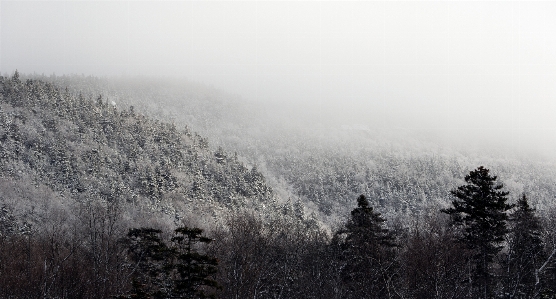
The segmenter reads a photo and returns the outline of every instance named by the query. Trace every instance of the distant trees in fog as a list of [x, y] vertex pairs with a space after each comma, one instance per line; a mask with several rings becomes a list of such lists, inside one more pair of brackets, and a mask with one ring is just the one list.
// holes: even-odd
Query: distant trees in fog
[[[324, 214], [346, 210], [339, 224], [327, 227], [305, 208], [301, 201], [280, 203], [258, 167], [248, 167], [223, 149], [211, 150], [206, 139], [193, 132], [142, 115], [133, 108], [118, 110], [101, 96], [87, 97], [39, 80], [24, 80], [17, 74], [10, 78], [0, 78], [0, 298], [7, 298], [258, 298], [556, 298], [556, 225], [553, 209], [540, 216], [530, 205], [527, 193], [515, 200], [486, 168], [480, 166], [465, 176], [463, 185], [451, 191], [444, 186], [462, 170], [431, 161], [408, 158], [402, 162], [389, 157], [377, 158], [377, 165], [364, 165], [345, 157], [296, 156], [274, 157], [264, 166], [277, 170], [301, 197], [320, 204]], [[451, 194], [451, 206], [417, 205], [408, 199], [438, 196], [445, 198]], [[391, 203], [394, 211], [412, 210], [419, 215], [408, 219], [406, 213], [399, 213], [397, 218], [385, 216], [381, 209]], [[347, 202], [349, 207], [337, 208]]]

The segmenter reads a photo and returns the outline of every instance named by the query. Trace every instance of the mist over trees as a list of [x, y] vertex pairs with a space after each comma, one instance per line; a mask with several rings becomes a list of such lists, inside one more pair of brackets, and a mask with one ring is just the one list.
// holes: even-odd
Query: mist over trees
[[[349, 132], [327, 144], [319, 141], [332, 135], [279, 135], [280, 129], [256, 128], [247, 124], [264, 124], [264, 115], [235, 120], [251, 110], [238, 99], [227, 104], [223, 94], [202, 86], [189, 89], [190, 101], [178, 102], [181, 89], [172, 83], [143, 80], [120, 81], [81, 76], [32, 78], [16, 73], [0, 80], [0, 297], [9, 298], [351, 298], [554, 298], [556, 293], [555, 239], [552, 168], [515, 159], [484, 158], [498, 167], [468, 166], [480, 158], [456, 152], [453, 156], [418, 153], [426, 144], [409, 149], [380, 144], [370, 132]], [[344, 138], [361, 137], [369, 148], [357, 149], [348, 146]], [[189, 124], [178, 115], [189, 108]], [[335, 150], [337, 144], [347, 145]]]
[[553, 205], [556, 182], [556, 171], [553, 163], [531, 154], [520, 156], [507, 151], [501, 146], [476, 147], [455, 143], [441, 147], [425, 136], [417, 136], [381, 127], [374, 128], [362, 125], [356, 119], [324, 121], [310, 112], [317, 107], [301, 107], [251, 102], [198, 83], [171, 79], [127, 78], [100, 78], [81, 76], [33, 76], [66, 87], [77, 93], [87, 94], [94, 98], [101, 94], [109, 101], [115, 101], [119, 107], [134, 106], [136, 110], [159, 120], [172, 120], [177, 126], [186, 127], [208, 139], [210, 148], [216, 151], [219, 147], [230, 153], [236, 152], [240, 161], [257, 168], [265, 177], [275, 192], [283, 198], [299, 198], [310, 212], [315, 212], [328, 223], [338, 223], [350, 210], [349, 205], [359, 194], [366, 194], [375, 201], [385, 215], [393, 218], [404, 213], [411, 217], [432, 206], [446, 208], [446, 190], [450, 190], [460, 183], [462, 174], [470, 171], [478, 165], [484, 165], [495, 169], [509, 191], [516, 194], [527, 193], [535, 206], [544, 211]]
[[97, 298], [140, 299], [193, 298], [312, 299], [556, 299], [556, 100], [555, 75], [556, 55], [556, 4], [547, 1], [0, 1], [0, 298]]

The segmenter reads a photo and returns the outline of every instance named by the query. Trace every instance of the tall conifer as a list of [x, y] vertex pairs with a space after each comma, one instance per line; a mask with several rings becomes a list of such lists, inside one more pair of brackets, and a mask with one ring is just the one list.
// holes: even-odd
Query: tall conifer
[[493, 272], [491, 267], [495, 257], [503, 247], [504, 238], [508, 231], [507, 224], [508, 216], [507, 212], [513, 206], [506, 203], [509, 192], [502, 191], [503, 185], [496, 183], [497, 177], [491, 176], [488, 169], [481, 166], [470, 172], [465, 178], [465, 184], [450, 192], [455, 198], [452, 202], [453, 207], [441, 211], [452, 216], [452, 224], [462, 227], [462, 233], [459, 240], [473, 251], [472, 260], [473, 270], [470, 278], [472, 284], [474, 298], [492, 298], [494, 294], [493, 285]]
[[392, 249], [396, 246], [394, 234], [384, 226], [385, 220], [380, 213], [374, 212], [367, 199], [364, 195], [360, 195], [357, 200], [359, 206], [351, 212], [351, 217], [347, 222], [344, 229], [337, 232], [336, 240], [342, 239], [340, 243], [341, 254], [344, 264], [341, 275], [343, 283], [347, 288], [346, 293], [348, 298], [390, 298], [393, 274], [396, 267], [395, 255]]
[[541, 233], [542, 226], [539, 219], [535, 214], [535, 209], [530, 207], [525, 193], [517, 202], [517, 210], [512, 214], [510, 219], [512, 224], [507, 263], [508, 274], [507, 281], [507, 294], [514, 298], [532, 298], [534, 293], [538, 291], [540, 287], [538, 283], [537, 270], [546, 258]]

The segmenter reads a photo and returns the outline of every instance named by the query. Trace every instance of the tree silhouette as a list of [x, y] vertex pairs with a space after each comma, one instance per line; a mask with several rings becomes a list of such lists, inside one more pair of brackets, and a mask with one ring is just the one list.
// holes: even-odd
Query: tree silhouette
[[517, 210], [511, 215], [510, 220], [512, 224], [511, 231], [511, 237], [508, 243], [509, 247], [508, 258], [508, 278], [507, 291], [514, 298], [531, 298], [534, 293], [540, 289], [540, 285], [537, 282], [537, 270], [546, 258], [541, 232], [542, 227], [539, 219], [535, 214], [535, 210], [529, 206], [528, 199], [524, 193], [517, 203]]
[[374, 212], [367, 199], [363, 194], [357, 198], [358, 207], [351, 211], [351, 217], [347, 222], [344, 229], [337, 232], [334, 242], [339, 243], [341, 254], [340, 258], [345, 262], [341, 272], [341, 276], [349, 298], [388, 298], [390, 291], [395, 266], [394, 253], [392, 249], [396, 246], [394, 236], [391, 231], [384, 226], [385, 220], [380, 213]]
[[149, 228], [131, 229], [128, 234], [129, 251], [137, 269], [133, 280], [131, 294], [119, 298], [188, 298], [192, 299], [209, 298], [214, 298], [214, 294], [210, 294], [210, 289], [217, 288], [217, 283], [211, 278], [217, 271], [217, 260], [214, 258], [200, 252], [199, 244], [207, 244], [213, 240], [202, 236], [202, 230], [198, 228], [179, 227], [174, 231], [175, 235], [171, 238], [172, 243], [169, 247], [160, 237], [161, 230]]
[[507, 212], [513, 206], [506, 203], [509, 192], [501, 191], [503, 184], [496, 184], [497, 176], [491, 176], [488, 169], [481, 166], [470, 172], [465, 178], [465, 184], [450, 192], [456, 199], [452, 201], [453, 207], [441, 211], [452, 216], [452, 224], [462, 227], [462, 233], [459, 240], [473, 251], [472, 262], [474, 268], [470, 278], [474, 291], [474, 298], [491, 298], [493, 294], [493, 275], [491, 266], [495, 257], [503, 247], [504, 237], [508, 231], [507, 224], [508, 217]]
[[175, 259], [173, 267], [176, 273], [173, 283], [174, 284], [172, 293], [175, 298], [214, 298], [214, 295], [205, 293], [206, 289], [218, 288], [217, 283], [211, 278], [217, 271], [217, 259], [197, 251], [196, 246], [210, 243], [212, 239], [202, 236], [202, 230], [198, 228], [181, 227], [175, 230], [175, 236], [171, 239], [174, 243], [172, 250]]

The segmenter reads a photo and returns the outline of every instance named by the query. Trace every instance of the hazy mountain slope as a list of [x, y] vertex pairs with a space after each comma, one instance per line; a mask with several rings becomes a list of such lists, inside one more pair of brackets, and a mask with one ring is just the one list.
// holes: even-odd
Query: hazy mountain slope
[[[543, 158], [527, 154], [519, 155], [499, 144], [483, 145], [484, 140], [464, 140], [443, 144], [427, 136], [416, 136], [415, 132], [363, 125], [357, 120], [341, 120], [332, 115], [317, 115], [317, 107], [253, 103], [198, 84], [168, 80], [139, 78], [111, 80], [72, 76], [50, 78], [71, 86], [78, 86], [93, 93], [103, 91], [115, 100], [135, 105], [137, 109], [161, 119], [169, 118], [207, 136], [212, 143], [232, 152], [236, 152], [249, 163], [256, 164], [282, 198], [301, 198], [309, 209], [321, 212], [324, 218], [347, 214], [353, 200], [361, 193], [369, 195], [370, 200], [388, 215], [417, 214], [431, 205], [437, 208], [449, 203], [449, 190], [462, 183], [464, 175], [479, 165], [489, 166], [516, 198], [524, 191], [540, 210], [552, 206], [556, 187], [556, 166]], [[451, 139], [459, 140], [456, 134]]]
[[[172, 238], [171, 231], [177, 227], [201, 227], [207, 231], [202, 235], [214, 239], [211, 246], [202, 248], [218, 258], [218, 281], [230, 294], [239, 288], [251, 288], [250, 281], [244, 281], [239, 285], [226, 279], [240, 273], [260, 281], [254, 284], [257, 291], [275, 290], [277, 285], [291, 287], [291, 279], [304, 276], [298, 257], [309, 255], [312, 244], [323, 243], [329, 235], [314, 217], [306, 217], [301, 202], [286, 201], [279, 203], [276, 195], [256, 167], [246, 167], [236, 156], [221, 149], [211, 150], [206, 139], [186, 129], [179, 129], [173, 124], [148, 117], [132, 109], [118, 109], [107, 98], [85, 96], [55, 84], [39, 80], [22, 80], [17, 73], [12, 78], [0, 77], [0, 269], [0, 298], [121, 298], [135, 295], [133, 287], [143, 269], [139, 261], [149, 260], [149, 254], [133, 259], [133, 241], [127, 238], [130, 228], [152, 228], [164, 230], [159, 236], [169, 243], [182, 244], [182, 240]], [[164, 274], [165, 284], [179, 278], [173, 274]], [[194, 247], [191, 253], [196, 255], [200, 247]], [[285, 277], [279, 281], [265, 277]], [[247, 265], [236, 257], [246, 258]], [[300, 284], [300, 290], [306, 289], [306, 284]], [[163, 257], [164, 268], [169, 264]]]
[[211, 150], [206, 139], [188, 130], [179, 129], [173, 124], [152, 119], [131, 109], [119, 109], [101, 97], [95, 99], [71, 92], [59, 86], [39, 80], [20, 80], [17, 74], [11, 78], [0, 77], [0, 176], [23, 185], [45, 186], [64, 197], [72, 198], [79, 202], [117, 202], [123, 205], [133, 205], [145, 210], [160, 211], [177, 219], [193, 214], [218, 215], [220, 211], [244, 209], [273, 209], [274, 194], [257, 168], [249, 169], [233, 155], [228, 154], [222, 150]]

